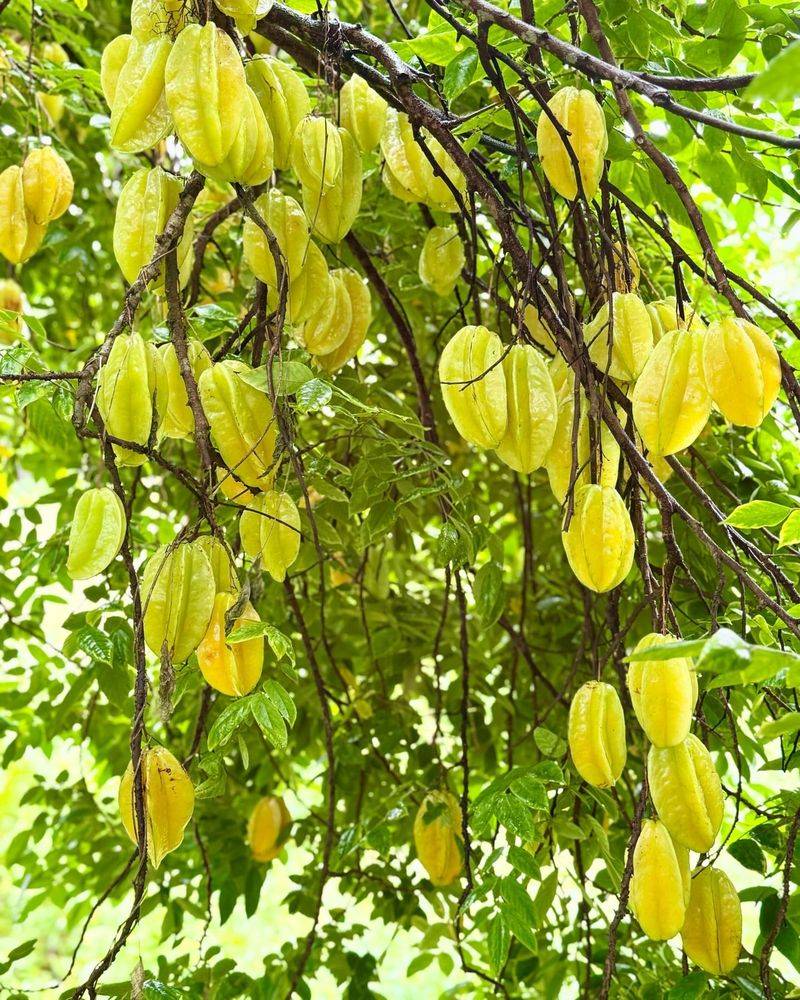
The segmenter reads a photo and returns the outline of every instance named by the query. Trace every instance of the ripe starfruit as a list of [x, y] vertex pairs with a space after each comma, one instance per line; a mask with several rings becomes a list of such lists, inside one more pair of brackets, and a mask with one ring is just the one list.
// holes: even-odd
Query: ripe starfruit
[[711, 411], [711, 397], [708, 390], [703, 369], [703, 334], [686, 330], [676, 330], [662, 337], [651, 353], [635, 385], [632, 396], [634, 422], [643, 442], [651, 454], [663, 457], [674, 454], [690, 446], [704, 429]]
[[633, 382], [642, 371], [653, 349], [652, 325], [644, 303], [637, 294], [614, 292], [612, 300], [612, 307], [609, 315], [608, 303], [604, 303], [596, 315], [584, 328], [584, 339], [589, 348], [590, 358], [601, 371], [607, 371], [613, 378], [627, 382]]
[[[637, 719], [648, 738], [656, 747], [671, 747], [682, 743], [689, 734], [698, 691], [695, 669], [692, 661], [684, 656], [666, 660], [635, 660], [630, 663], [627, 680], [631, 700]], [[639, 653], [651, 648], [676, 641], [673, 636], [650, 633], [641, 639], [634, 649], [634, 653]]]
[[[163, 423], [163, 433], [165, 437], [177, 439], [190, 439], [194, 436], [195, 428], [194, 416], [189, 406], [187, 391], [174, 345], [170, 342], [160, 347], [159, 352], [168, 386], [166, 411]], [[195, 339], [189, 339], [187, 346], [189, 364], [196, 383], [204, 371], [211, 367], [211, 357], [202, 343]]]
[[[138, 333], [117, 335], [106, 362], [99, 371], [96, 403], [107, 432], [113, 437], [143, 446], [147, 445], [153, 428], [154, 417], [158, 420], [157, 394], [163, 402], [167, 392], [164, 378], [158, 378], [163, 372], [157, 353], [151, 344], [145, 342]], [[139, 466], [147, 460], [146, 454], [114, 444], [114, 450], [118, 463], [130, 466]]]
[[332, 271], [329, 275], [328, 288], [318, 307], [297, 333], [297, 338], [312, 355], [326, 355], [340, 347], [347, 335], [352, 319], [352, 309], [350, 296], [347, 287], [338, 271]]
[[546, 363], [532, 345], [516, 344], [507, 353], [502, 364], [506, 387], [507, 417], [506, 430], [496, 450], [501, 460], [516, 472], [527, 474], [542, 466], [552, 445], [557, 421], [557, 403], [552, 381]]
[[[237, 697], [245, 695], [254, 689], [262, 674], [264, 654], [264, 640], [262, 635], [231, 644], [226, 641], [226, 614], [236, 600], [236, 596], [227, 591], [216, 595], [209, 624], [205, 634], [197, 649], [198, 664], [205, 680], [211, 687], [225, 695]], [[260, 622], [260, 616], [248, 601], [233, 624], [234, 630], [249, 622]]]
[[256, 497], [242, 513], [240, 520], [240, 536], [244, 552], [252, 558], [261, 558], [263, 566], [276, 581], [283, 581], [287, 570], [294, 562], [298, 555], [301, 539], [299, 512], [293, 500], [288, 494], [272, 490]]
[[288, 64], [271, 55], [262, 55], [248, 62], [246, 73], [247, 81], [255, 93], [264, 113], [273, 137], [275, 167], [280, 170], [287, 169], [290, 165], [292, 138], [299, 123], [310, 112], [310, 100], [302, 79]]
[[315, 191], [324, 191], [333, 186], [341, 175], [343, 156], [340, 130], [331, 122], [325, 118], [314, 115], [308, 115], [299, 122], [292, 139], [291, 156], [292, 167], [301, 184]]
[[196, 160], [211, 167], [221, 163], [228, 154], [236, 138], [247, 99], [245, 74], [241, 59], [231, 38], [209, 20], [205, 25], [190, 24], [178, 35], [167, 60], [165, 71], [166, 102], [178, 136], [189, 154]]
[[381, 139], [385, 123], [388, 104], [362, 77], [354, 74], [343, 85], [339, 94], [339, 104], [341, 125], [351, 134], [362, 152], [368, 152], [377, 147]]
[[243, 112], [235, 140], [222, 162], [212, 167], [195, 160], [196, 168], [206, 176], [223, 183], [228, 182], [252, 186], [263, 184], [271, 175], [273, 168], [273, 144], [272, 135], [261, 107], [252, 89], [247, 85]]
[[611, 685], [598, 681], [591, 681], [582, 685], [575, 694], [570, 705], [568, 725], [568, 743], [575, 768], [586, 782], [596, 787], [604, 788], [612, 786], [622, 774], [627, 754], [623, 709], [617, 692]]
[[[575, 409], [574, 373], [557, 358], [550, 365], [551, 380], [560, 384], [556, 393], [558, 414], [552, 445], [544, 463], [551, 489], [559, 504], [563, 504], [574, 476], [574, 489], [592, 483], [592, 438], [587, 399], [581, 394], [581, 409], [577, 438], [577, 466], [573, 471], [573, 425]], [[595, 449], [595, 478], [601, 486], [615, 488], [618, 479], [620, 451], [619, 445], [605, 422], [600, 425], [599, 439]]]
[[37, 224], [26, 210], [22, 168], [13, 164], [0, 173], [0, 252], [12, 265], [26, 262], [40, 247], [46, 231], [46, 226]]
[[623, 582], [631, 568], [634, 552], [634, 535], [630, 516], [619, 493], [612, 487], [590, 484], [579, 488], [575, 493], [573, 514], [566, 531], [562, 531], [562, 541], [571, 568], [580, 582], [589, 589], [599, 593], [609, 591]]
[[26, 157], [22, 169], [23, 187], [25, 206], [29, 216], [37, 226], [43, 226], [64, 214], [71, 203], [74, 187], [71, 171], [61, 156], [52, 147], [46, 146], [32, 150]]
[[340, 172], [336, 180], [329, 187], [316, 183], [312, 185], [302, 184], [302, 198], [304, 210], [312, 232], [324, 243], [337, 244], [348, 234], [356, 218], [361, 205], [363, 176], [361, 155], [355, 141], [344, 128], [338, 130], [342, 155]]
[[684, 925], [690, 890], [689, 852], [685, 848], [674, 843], [666, 827], [658, 820], [645, 820], [635, 847], [633, 857], [633, 872], [630, 884], [630, 906], [645, 934], [652, 940], [663, 941], [673, 938]]
[[424, 798], [417, 812], [413, 830], [415, 846], [418, 858], [435, 887], [448, 886], [458, 878], [463, 868], [464, 851], [461, 808], [456, 798], [448, 791], [430, 791]]
[[450, 156], [437, 140], [431, 136], [423, 128], [421, 135], [429, 154], [437, 164], [439, 173], [435, 173], [433, 167], [421, 145], [415, 139], [410, 121], [404, 113], [388, 107], [381, 143], [385, 164], [382, 177], [386, 186], [394, 196], [411, 203], [422, 202], [434, 209], [451, 213], [459, 210], [457, 193], [463, 202], [465, 183], [463, 176]]
[[225, 465], [246, 485], [263, 489], [269, 488], [274, 474], [272, 467], [277, 428], [270, 402], [266, 394], [250, 385], [245, 379], [252, 371], [245, 363], [233, 360], [226, 360], [214, 364], [201, 375], [198, 384], [201, 403], [209, 423], [212, 437]]
[[22, 314], [25, 308], [23, 291], [19, 284], [12, 279], [0, 279], [0, 309], [16, 315], [9, 317], [0, 317], [0, 343], [7, 344], [13, 343], [21, 333], [23, 328]]
[[568, 200], [574, 200], [579, 192], [573, 162], [577, 162], [584, 194], [590, 201], [597, 193], [604, 166], [604, 159], [609, 144], [604, 113], [592, 92], [566, 86], [555, 93], [548, 103], [548, 108], [567, 135], [567, 140], [574, 154], [574, 160], [547, 112], [541, 111], [537, 127], [537, 146], [543, 169], [548, 180], [558, 193]]
[[164, 34], [174, 37], [186, 26], [190, 5], [184, 0], [132, 0], [131, 9], [131, 31], [134, 37], [142, 41]]
[[443, 227], [435, 226], [428, 231], [420, 254], [418, 269], [420, 280], [440, 296], [447, 297], [451, 295], [461, 275], [465, 262], [464, 248], [455, 224]]
[[67, 572], [73, 581], [89, 579], [103, 572], [119, 552], [127, 529], [127, 518], [122, 502], [112, 489], [104, 487], [89, 489], [81, 495], [75, 507], [68, 543]]
[[699, 315], [689, 303], [685, 304], [685, 314], [682, 318], [678, 312], [675, 296], [649, 302], [646, 307], [651, 320], [654, 343], [657, 344], [664, 335], [678, 329], [687, 329], [697, 332], [704, 332], [706, 327]]
[[659, 817], [668, 829], [674, 840], [691, 850], [704, 853], [712, 847], [723, 818], [723, 796], [720, 780], [708, 750], [700, 740], [690, 733], [680, 745], [662, 748], [650, 746], [647, 765], [649, 785], [652, 799]]
[[207, 556], [211, 565], [216, 594], [228, 593], [239, 594], [239, 585], [236, 571], [227, 548], [220, 540], [212, 535], [200, 535], [194, 543], [199, 546]]
[[[183, 840], [184, 830], [192, 817], [194, 806], [194, 789], [189, 776], [175, 756], [163, 747], [142, 750], [141, 763], [143, 776], [146, 841], [146, 853], [154, 868], [158, 868], [166, 855], [179, 847]], [[138, 843], [136, 824], [135, 786], [132, 761], [121, 779], [118, 796], [121, 817], [125, 830], [134, 844]]]
[[[156, 239], [163, 231], [178, 202], [181, 190], [181, 182], [158, 166], [151, 169], [141, 168], [134, 173], [122, 189], [116, 209], [113, 236], [113, 246], [115, 257], [127, 281], [134, 282], [143, 267], [153, 259], [157, 251]], [[182, 283], [187, 279], [192, 257], [193, 226], [188, 219], [178, 249], [178, 261]], [[161, 273], [154, 283], [155, 288], [163, 287], [163, 266]]]
[[[111, 112], [110, 144], [112, 148], [126, 152], [140, 152], [151, 148], [172, 132], [172, 121], [165, 97], [165, 70], [173, 45], [168, 37], [162, 36], [141, 43], [131, 36], [121, 36], [108, 45], [101, 63], [101, 81]], [[128, 39], [127, 44], [120, 39]]]
[[683, 949], [690, 960], [711, 975], [726, 975], [732, 972], [738, 964], [742, 938], [742, 917], [739, 897], [733, 884], [724, 872], [713, 868], [705, 868], [691, 879], [691, 893], [682, 932]]
[[211, 564], [202, 546], [194, 542], [183, 542], [171, 548], [161, 546], [149, 560], [142, 575], [141, 586], [145, 641], [152, 652], [159, 656], [165, 651], [172, 661], [183, 662], [191, 655], [205, 636], [213, 612], [216, 590]]
[[711, 322], [703, 341], [703, 364], [707, 386], [714, 402], [727, 420], [736, 425], [751, 427], [758, 427], [773, 405], [780, 391], [781, 373], [779, 356], [769, 336], [757, 326], [737, 317], [730, 317]]
[[349, 295], [351, 310], [351, 321], [345, 337], [339, 347], [329, 353], [315, 356], [315, 365], [332, 374], [355, 357], [365, 340], [372, 317], [372, 310], [370, 294], [367, 286], [361, 276], [351, 269], [343, 268], [337, 272]]
[[444, 402], [456, 428], [463, 438], [478, 448], [496, 449], [505, 436], [507, 417], [506, 381], [502, 365], [503, 346], [497, 334], [482, 326], [465, 326], [454, 335], [442, 351], [439, 363], [439, 374]]
[[276, 796], [266, 796], [259, 800], [249, 817], [247, 839], [254, 861], [262, 863], [271, 861], [280, 853], [289, 836], [292, 819], [282, 797]]

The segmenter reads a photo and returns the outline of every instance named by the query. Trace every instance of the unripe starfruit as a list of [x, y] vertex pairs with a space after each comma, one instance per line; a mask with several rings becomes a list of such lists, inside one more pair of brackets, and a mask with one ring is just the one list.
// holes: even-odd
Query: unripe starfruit
[[742, 917], [740, 900], [735, 888], [726, 874], [718, 869], [706, 868], [692, 878], [690, 898], [682, 931], [683, 948], [688, 958], [706, 972], [712, 975], [726, 975], [732, 973], [738, 964], [742, 940]]
[[685, 330], [676, 330], [662, 337], [651, 353], [635, 385], [632, 396], [634, 422], [644, 444], [653, 455], [664, 457], [689, 447], [697, 438], [707, 423], [711, 408], [711, 397], [708, 390], [703, 369], [703, 334]]
[[297, 333], [298, 339], [312, 355], [326, 355], [340, 347], [347, 335], [352, 321], [352, 309], [350, 296], [347, 287], [338, 271], [332, 271], [329, 275], [327, 292], [320, 302], [319, 306]]
[[[96, 402], [107, 432], [113, 437], [143, 446], [147, 445], [153, 428], [154, 417], [158, 421], [157, 394], [163, 399], [166, 388], [163, 379], [159, 379], [158, 356], [152, 345], [145, 342], [138, 333], [117, 335], [107, 358], [98, 375]], [[114, 444], [114, 452], [120, 465], [141, 466], [148, 458], [144, 452], [134, 451], [121, 445]]]
[[418, 859], [425, 869], [433, 885], [437, 887], [448, 886], [458, 878], [463, 868], [464, 852], [461, 809], [455, 797], [447, 791], [432, 791], [427, 793], [419, 808], [415, 819], [413, 833]]
[[288, 494], [272, 490], [256, 497], [242, 513], [240, 521], [240, 536], [244, 552], [252, 558], [261, 558], [264, 568], [277, 581], [283, 581], [287, 570], [294, 562], [298, 555], [301, 539], [299, 512], [293, 500]]
[[378, 146], [382, 137], [388, 104], [361, 76], [354, 74], [343, 85], [339, 94], [339, 101], [341, 124], [353, 137], [362, 152], [368, 152]]
[[455, 224], [443, 227], [435, 226], [428, 231], [419, 258], [418, 272], [421, 281], [443, 298], [451, 295], [461, 275], [465, 262], [464, 248]]
[[122, 36], [130, 38], [127, 47], [118, 39], [112, 41], [104, 54], [101, 64], [101, 79], [111, 111], [111, 127], [110, 144], [112, 148], [126, 152], [140, 152], [151, 148], [171, 133], [173, 124], [165, 97], [165, 71], [172, 47], [171, 40], [163, 35], [142, 43], [129, 36]]
[[613, 281], [615, 290], [619, 292], [635, 292], [639, 286], [641, 270], [637, 254], [632, 245], [628, 243], [624, 244], [620, 241], [613, 241], [611, 252], [613, 267]]
[[502, 366], [503, 346], [498, 336], [483, 326], [466, 326], [457, 332], [445, 346], [439, 361], [439, 374], [444, 402], [456, 428], [463, 438], [478, 448], [496, 449], [505, 435], [507, 420], [507, 399], [505, 375]]
[[[144, 801], [147, 855], [154, 868], [158, 868], [166, 855], [179, 847], [183, 840], [184, 830], [192, 816], [194, 807], [194, 790], [189, 776], [174, 755], [161, 746], [143, 750], [141, 756], [144, 790]], [[121, 780], [118, 796], [121, 818], [127, 834], [134, 843], [138, 843], [136, 823], [135, 785], [133, 767], [131, 762]]]
[[273, 142], [272, 135], [261, 107], [252, 89], [247, 85], [244, 107], [236, 137], [230, 149], [223, 160], [214, 167], [195, 161], [196, 168], [206, 176], [223, 183], [228, 182], [252, 186], [263, 184], [271, 175], [273, 168]]
[[[604, 166], [604, 159], [609, 144], [604, 113], [592, 92], [566, 86], [555, 93], [548, 103], [549, 110], [566, 133], [577, 163], [585, 196], [591, 201], [597, 193]], [[578, 191], [573, 159], [558, 131], [546, 112], [542, 111], [537, 124], [537, 146], [543, 169], [548, 180], [558, 193], [568, 200], [576, 199]]]
[[523, 322], [526, 330], [532, 339], [538, 344], [555, 356], [557, 353], [557, 348], [553, 336], [541, 320], [539, 313], [535, 305], [529, 303], [525, 308], [523, 314]]
[[276, 796], [266, 796], [257, 803], [249, 817], [247, 839], [254, 861], [262, 863], [271, 861], [278, 856], [288, 838], [292, 822], [291, 816], [282, 797]]
[[645, 934], [652, 940], [663, 941], [673, 938], [683, 927], [690, 890], [689, 855], [687, 849], [674, 843], [666, 827], [658, 820], [645, 820], [635, 847], [633, 857], [633, 872], [630, 884], [630, 906]]
[[253, 30], [258, 20], [267, 14], [275, 0], [216, 0], [216, 6], [226, 14], [233, 18], [239, 31], [245, 34]]
[[583, 779], [593, 786], [603, 788], [612, 786], [622, 774], [627, 754], [623, 709], [617, 692], [611, 685], [597, 681], [590, 681], [581, 686], [573, 697], [570, 707], [568, 726], [568, 743], [575, 768]]
[[[689, 734], [698, 691], [695, 671], [692, 661], [684, 656], [666, 660], [635, 660], [630, 663], [627, 680], [631, 700], [637, 719], [648, 738], [656, 747], [667, 747], [679, 745]], [[642, 638], [634, 649], [635, 654], [676, 640], [672, 636], [651, 633]]]
[[315, 192], [324, 191], [333, 186], [341, 175], [343, 155], [340, 130], [326, 118], [314, 115], [308, 115], [299, 122], [292, 138], [291, 157], [292, 168], [303, 186], [311, 188]]
[[17, 282], [12, 279], [0, 279], [0, 309], [16, 315], [9, 318], [0, 317], [0, 343], [7, 344], [14, 343], [23, 330], [23, 323], [22, 314], [25, 308], [23, 291]]
[[697, 332], [704, 332], [706, 327], [699, 315], [689, 302], [685, 304], [685, 314], [682, 318], [678, 312], [675, 296], [649, 302], [646, 307], [651, 320], [654, 344], [657, 344], [664, 335], [678, 329], [687, 329]]
[[68, 208], [72, 199], [74, 186], [71, 171], [61, 156], [52, 147], [46, 146], [32, 150], [26, 157], [22, 169], [23, 187], [25, 206], [29, 216], [36, 225], [43, 226], [64, 214]]
[[599, 593], [609, 591], [623, 582], [631, 568], [634, 552], [634, 535], [630, 516], [619, 493], [612, 487], [590, 484], [575, 491], [574, 508], [567, 530], [562, 532], [562, 541], [571, 568], [581, 583], [589, 589]]
[[773, 405], [780, 391], [781, 379], [780, 359], [770, 337], [756, 325], [737, 317], [730, 317], [712, 322], [703, 340], [703, 364], [706, 382], [714, 402], [727, 420], [736, 425], [751, 427], [758, 427]]
[[584, 328], [584, 339], [589, 349], [590, 358], [601, 371], [607, 371], [613, 378], [627, 382], [633, 382], [642, 371], [653, 349], [652, 325], [646, 308], [640, 297], [634, 293], [624, 293], [614, 292], [612, 299], [612, 307], [610, 313], [608, 303], [604, 303], [596, 315]]
[[[262, 674], [264, 654], [264, 638], [260, 636], [229, 644], [226, 635], [226, 614], [236, 600], [235, 594], [224, 592], [216, 595], [210, 620], [205, 634], [197, 649], [198, 664], [205, 680], [211, 687], [225, 695], [239, 697], [247, 694], [254, 689]], [[260, 622], [260, 617], [248, 601], [242, 609], [233, 626], [234, 630], [250, 622]]]
[[131, 31], [134, 37], [142, 41], [165, 34], [174, 37], [186, 26], [190, 5], [184, 0], [131, 0]]
[[113, 490], [107, 487], [89, 489], [81, 495], [75, 507], [68, 543], [67, 572], [73, 581], [89, 579], [103, 572], [116, 556], [121, 548], [127, 528], [127, 517], [121, 500]]
[[165, 90], [167, 106], [172, 116], [177, 134], [190, 156], [211, 167], [221, 163], [229, 152], [236, 138], [247, 99], [245, 74], [241, 59], [235, 45], [229, 36], [209, 20], [205, 25], [190, 24], [178, 35], [167, 60], [165, 71]]
[[323, 243], [337, 244], [348, 234], [356, 218], [361, 205], [363, 176], [361, 155], [353, 137], [344, 129], [338, 129], [341, 151], [341, 167], [336, 180], [329, 187], [318, 183], [310, 185], [302, 183], [302, 198], [304, 210], [312, 231]]
[[349, 295], [351, 310], [351, 320], [345, 338], [337, 348], [329, 353], [315, 356], [314, 361], [317, 366], [330, 373], [335, 372], [354, 357], [364, 342], [372, 317], [372, 308], [369, 290], [361, 276], [351, 269], [343, 268], [335, 272], [343, 283]]
[[436, 173], [422, 146], [415, 139], [410, 121], [406, 115], [390, 107], [386, 113], [385, 125], [381, 140], [381, 149], [385, 161], [383, 180], [390, 192], [395, 196], [405, 201], [426, 203], [431, 208], [451, 213], [459, 210], [457, 194], [462, 201], [465, 191], [464, 177], [450, 156], [438, 141], [423, 130], [421, 134], [429, 155], [434, 159], [442, 176]]
[[711, 849], [722, 822], [724, 805], [721, 783], [708, 750], [700, 740], [690, 733], [680, 745], [663, 748], [650, 746], [647, 764], [650, 793], [658, 815], [669, 831], [675, 841], [694, 851], [705, 852]]
[[553, 442], [557, 420], [557, 401], [551, 378], [546, 364], [534, 347], [524, 344], [515, 344], [507, 353], [502, 364], [506, 387], [507, 417], [506, 430], [496, 450], [501, 460], [516, 472], [527, 474], [542, 466]]
[[191, 655], [205, 636], [213, 612], [216, 591], [212, 567], [203, 547], [195, 542], [182, 542], [172, 548], [162, 547], [149, 559], [142, 576], [141, 587], [145, 641], [152, 652], [160, 657], [165, 651], [172, 661], [183, 662]]
[[217, 594], [227, 593], [238, 594], [239, 590], [239, 585], [236, 571], [227, 548], [220, 540], [212, 535], [200, 535], [194, 543], [201, 548], [209, 560], [214, 578], [215, 590]]
[[[195, 432], [194, 416], [189, 406], [186, 385], [182, 375], [174, 344], [170, 342], [161, 346], [159, 352], [168, 386], [166, 411], [163, 424], [163, 433], [165, 437], [179, 439], [191, 439]], [[212, 363], [210, 355], [202, 343], [195, 339], [189, 339], [187, 346], [189, 364], [196, 383]]]
[[283, 170], [289, 168], [292, 138], [299, 123], [310, 112], [310, 100], [302, 79], [288, 64], [277, 58], [269, 55], [262, 55], [250, 61], [246, 69], [247, 81], [255, 93], [264, 113], [274, 140], [274, 161], [276, 169]]
[[200, 399], [210, 426], [212, 438], [226, 466], [245, 484], [262, 489], [269, 489], [274, 474], [273, 459], [277, 428], [271, 405], [266, 394], [248, 383], [245, 378], [252, 370], [243, 362], [226, 360], [214, 364], [201, 375], [198, 384]]

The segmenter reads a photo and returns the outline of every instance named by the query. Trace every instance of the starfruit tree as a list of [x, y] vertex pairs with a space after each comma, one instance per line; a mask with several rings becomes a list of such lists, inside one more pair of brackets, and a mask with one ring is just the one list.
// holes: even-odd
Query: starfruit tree
[[0, 981], [4, 996], [127, 997], [776, 997], [794, 995], [800, 978], [797, 854], [800, 651], [797, 290], [799, 9], [795, 3], [510, 0], [0, 0], [0, 431], [2, 862]]

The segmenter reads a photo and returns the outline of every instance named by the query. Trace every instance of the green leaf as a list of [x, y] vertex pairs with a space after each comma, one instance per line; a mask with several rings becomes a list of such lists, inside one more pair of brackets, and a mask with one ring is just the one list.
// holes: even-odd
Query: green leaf
[[509, 929], [519, 941], [535, 954], [538, 950], [538, 945], [533, 930], [537, 922], [537, 915], [533, 901], [527, 891], [511, 877], [506, 877], [500, 881], [499, 886], [502, 897], [500, 904], [500, 911]]
[[462, 94], [474, 81], [476, 76], [476, 70], [481, 71], [477, 49], [470, 47], [457, 55], [448, 63], [444, 74], [443, 85], [445, 95], [451, 102]]
[[308, 413], [319, 409], [326, 405], [331, 399], [333, 392], [332, 385], [318, 378], [313, 378], [304, 383], [297, 389], [295, 409], [301, 413]]
[[489, 562], [480, 567], [475, 576], [473, 589], [478, 616], [482, 625], [488, 627], [496, 623], [504, 610], [505, 597], [502, 568], [493, 562]]
[[751, 101], [760, 100], [783, 101], [794, 101], [797, 96], [797, 82], [800, 75], [800, 41], [794, 41], [771, 60], [765, 70], [752, 81], [744, 92], [744, 99]]
[[294, 725], [297, 715], [297, 711], [293, 699], [277, 680], [271, 679], [264, 686], [263, 693], [277, 709], [282, 717], [287, 721], [290, 728]]
[[208, 734], [207, 743], [209, 751], [225, 745], [250, 715], [250, 698], [242, 698], [228, 704], [216, 720]]
[[800, 731], [800, 712], [796, 711], [790, 711], [775, 719], [771, 719], [762, 724], [759, 728], [758, 732], [759, 738], [763, 741], [768, 741], [783, 736], [792, 735]]
[[779, 536], [778, 548], [790, 546], [800, 543], [800, 510], [793, 510], [786, 519], [781, 528]]
[[250, 697], [250, 706], [253, 717], [266, 739], [279, 751], [286, 749], [288, 742], [288, 734], [284, 719], [280, 711], [264, 693], [259, 693]]
[[276, 395], [287, 395], [296, 394], [301, 387], [314, 379], [314, 373], [305, 363], [288, 360], [284, 361], [274, 360], [272, 370], [274, 386]]
[[725, 523], [739, 529], [756, 529], [775, 526], [784, 521], [793, 509], [784, 505], [768, 501], [754, 500], [736, 507], [726, 519]]
[[729, 844], [728, 851], [736, 860], [746, 868], [764, 874], [766, 870], [766, 861], [762, 848], [753, 840], [746, 837]]
[[502, 915], [498, 913], [493, 916], [489, 925], [487, 936], [487, 945], [489, 960], [492, 970], [495, 975], [503, 968], [508, 955], [510, 944], [510, 935], [508, 927]]

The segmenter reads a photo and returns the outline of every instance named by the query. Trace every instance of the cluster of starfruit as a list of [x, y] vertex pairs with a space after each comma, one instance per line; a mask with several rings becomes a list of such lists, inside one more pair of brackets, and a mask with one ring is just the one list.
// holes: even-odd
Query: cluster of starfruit
[[[647, 783], [656, 816], [643, 823], [633, 854], [630, 893], [631, 907], [645, 934], [653, 940], [668, 940], [681, 932], [684, 951], [700, 967], [713, 974], [729, 973], [737, 965], [741, 944], [741, 909], [735, 889], [723, 871], [706, 867], [691, 874], [690, 851], [705, 853], [712, 849], [723, 819], [723, 795], [720, 779], [706, 746], [690, 732], [698, 691], [695, 667], [690, 658], [646, 659], [646, 651], [674, 641], [671, 636], [654, 633], [644, 637], [634, 649], [626, 680], [633, 711], [650, 744], [647, 760]], [[598, 788], [611, 787], [623, 774], [627, 753], [624, 711], [617, 691], [607, 683], [592, 680], [577, 690], [570, 707], [568, 733], [570, 751], [575, 768], [586, 782]]]

